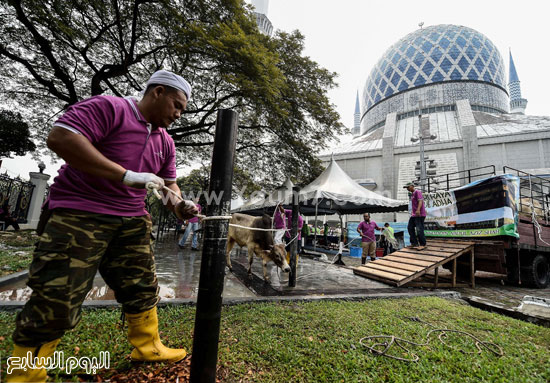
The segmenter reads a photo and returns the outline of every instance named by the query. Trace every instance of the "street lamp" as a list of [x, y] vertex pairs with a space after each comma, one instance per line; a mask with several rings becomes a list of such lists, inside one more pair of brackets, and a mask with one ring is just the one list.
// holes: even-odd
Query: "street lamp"
[[45, 170], [46, 166], [44, 162], [42, 161], [41, 160], [38, 164], [39, 171], [41, 174]]
[[[419, 114], [419, 136], [415, 136], [411, 137], [411, 141], [415, 143], [415, 142], [420, 141], [420, 183], [422, 192], [425, 192], [425, 180], [427, 179], [426, 168], [426, 161], [424, 151], [424, 140], [433, 140], [437, 138], [437, 135], [433, 134], [426, 136], [423, 135], [422, 126], [422, 116], [423, 115]], [[429, 125], [429, 119], [428, 122]]]

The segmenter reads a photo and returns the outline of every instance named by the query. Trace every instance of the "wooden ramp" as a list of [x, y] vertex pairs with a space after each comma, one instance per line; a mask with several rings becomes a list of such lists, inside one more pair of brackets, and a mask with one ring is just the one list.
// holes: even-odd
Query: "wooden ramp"
[[475, 288], [474, 271], [474, 252], [475, 242], [469, 241], [437, 239], [427, 241], [427, 247], [421, 251], [407, 247], [382, 258], [369, 262], [365, 265], [353, 269], [355, 274], [397, 286], [401, 286], [418, 278], [433, 270], [435, 274], [434, 283], [435, 288], [440, 287], [438, 276], [438, 267], [452, 261], [452, 275], [451, 286], [456, 287], [456, 261], [459, 256], [470, 253], [470, 285]]

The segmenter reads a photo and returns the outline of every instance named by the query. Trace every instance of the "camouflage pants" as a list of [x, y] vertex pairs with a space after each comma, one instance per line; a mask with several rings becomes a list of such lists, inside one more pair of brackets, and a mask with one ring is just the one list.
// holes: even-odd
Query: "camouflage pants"
[[158, 286], [150, 237], [152, 224], [149, 216], [123, 217], [93, 213], [69, 209], [55, 209], [47, 223], [34, 252], [27, 285], [34, 290], [31, 297], [17, 317], [13, 339], [16, 344], [30, 347], [40, 345], [61, 337], [65, 331], [74, 328], [81, 319], [81, 305], [93, 285], [94, 276], [98, 270], [106, 283], [114, 292], [117, 301], [122, 304], [123, 311], [129, 313], [138, 313], [153, 308], [158, 302]]

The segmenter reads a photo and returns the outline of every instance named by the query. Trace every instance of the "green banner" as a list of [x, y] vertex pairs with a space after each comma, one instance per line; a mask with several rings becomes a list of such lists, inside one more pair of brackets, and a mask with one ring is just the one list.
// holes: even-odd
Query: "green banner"
[[464, 186], [446, 191], [439, 191], [432, 193], [426, 193], [424, 197], [427, 214], [425, 221], [425, 235], [433, 237], [479, 237], [510, 236], [520, 238], [517, 230], [519, 191], [519, 177], [505, 174], [475, 181]]
[[515, 224], [509, 224], [500, 227], [492, 228], [478, 229], [456, 230], [425, 230], [425, 235], [431, 237], [481, 237], [502, 236], [504, 235], [517, 237], [516, 226]]

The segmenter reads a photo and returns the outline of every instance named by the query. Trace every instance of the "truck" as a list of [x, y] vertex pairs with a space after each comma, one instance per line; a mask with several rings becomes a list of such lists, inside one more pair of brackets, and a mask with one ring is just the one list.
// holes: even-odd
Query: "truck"
[[[475, 271], [485, 271], [505, 275], [510, 283], [539, 288], [546, 288], [550, 283], [550, 179], [505, 166], [502, 172], [497, 174], [496, 167], [492, 165], [473, 169], [431, 177], [426, 180], [424, 197], [428, 213], [425, 225], [426, 236], [430, 238], [451, 238], [456, 241], [462, 239], [475, 242], [474, 255]], [[469, 276], [470, 270], [469, 260], [459, 258], [457, 262], [457, 275]], [[450, 263], [443, 267], [450, 267]]]

